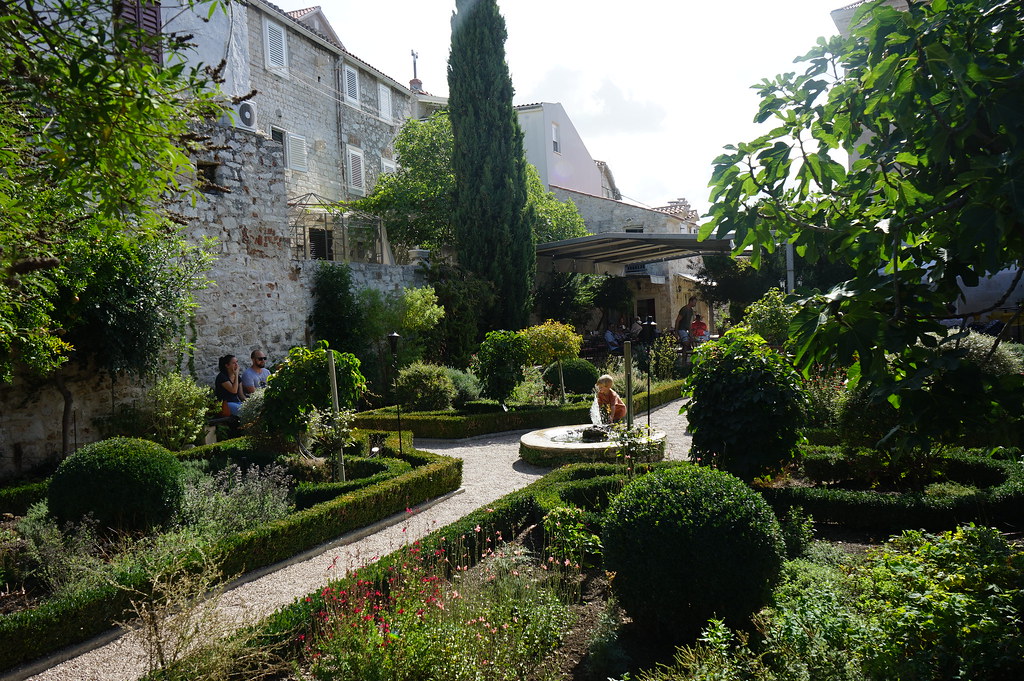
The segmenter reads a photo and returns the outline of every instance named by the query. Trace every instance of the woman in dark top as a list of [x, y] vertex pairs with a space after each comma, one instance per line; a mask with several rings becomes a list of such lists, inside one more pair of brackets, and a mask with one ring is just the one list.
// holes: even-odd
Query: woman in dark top
[[215, 394], [218, 399], [226, 403], [232, 416], [237, 416], [241, 403], [243, 399], [239, 365], [235, 355], [225, 355], [219, 359], [219, 372], [215, 380]]

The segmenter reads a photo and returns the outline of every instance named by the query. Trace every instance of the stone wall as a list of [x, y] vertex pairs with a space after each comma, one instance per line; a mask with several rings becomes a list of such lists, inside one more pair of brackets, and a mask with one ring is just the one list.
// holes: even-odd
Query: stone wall
[[571, 200], [575, 204], [589, 231], [595, 234], [641, 230], [646, 233], [682, 233], [681, 227], [683, 223], [677, 218], [666, 213], [602, 197], [552, 186], [552, 191], [559, 201]]
[[[198, 308], [193, 331], [194, 355], [175, 366], [167, 362], [175, 358], [153, 358], [156, 365], [191, 373], [198, 382], [212, 386], [220, 354], [238, 354], [242, 366], [248, 366], [251, 349], [262, 348], [274, 362], [284, 357], [292, 346], [308, 344], [311, 338], [308, 326], [312, 276], [321, 261], [293, 260], [281, 145], [261, 135], [230, 127], [218, 127], [211, 132], [219, 150], [201, 162], [214, 163], [215, 183], [225, 189], [202, 193], [195, 205], [185, 201], [176, 210], [190, 221], [187, 233], [192, 238], [214, 237], [217, 260], [209, 275], [213, 285], [197, 295]], [[53, 384], [19, 377], [10, 385], [0, 385], [0, 480], [60, 460], [63, 399]], [[151, 379], [120, 377], [116, 380], [71, 365], [65, 369], [67, 385], [74, 395], [73, 446], [86, 444], [101, 437], [93, 419], [110, 415], [117, 405], [139, 401]], [[369, 287], [389, 291], [424, 285], [417, 267], [351, 263], [355, 287]]]

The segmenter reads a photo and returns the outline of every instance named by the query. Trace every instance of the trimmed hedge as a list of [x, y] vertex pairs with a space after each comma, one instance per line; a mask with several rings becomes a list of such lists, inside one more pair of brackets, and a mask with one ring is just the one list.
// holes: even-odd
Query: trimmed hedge
[[329, 501], [343, 494], [382, 482], [412, 470], [411, 464], [401, 459], [385, 457], [371, 459], [348, 457], [345, 461], [346, 474], [348, 479], [344, 482], [324, 483], [301, 483], [296, 487], [295, 498], [296, 510], [303, 510], [324, 502]]
[[0, 513], [10, 513], [14, 515], [24, 515], [32, 505], [46, 498], [50, 482], [48, 478], [44, 480], [21, 483], [15, 486], [0, 489]]
[[[511, 430], [531, 430], [563, 425], [590, 423], [590, 402], [538, 407], [513, 407], [506, 413], [496, 404], [487, 407], [491, 411], [481, 412], [482, 406], [477, 403], [470, 404], [461, 412], [446, 411], [401, 413], [401, 429], [413, 432], [417, 437], [447, 439], [455, 439]], [[362, 429], [397, 431], [398, 427], [397, 411], [392, 407], [356, 413], [353, 426]], [[683, 381], [674, 381], [652, 389], [650, 404], [652, 409], [679, 398]], [[639, 414], [647, 409], [647, 392], [633, 394], [634, 413]]]
[[51, 479], [47, 495], [49, 514], [61, 523], [77, 522], [88, 515], [96, 521], [100, 531], [133, 531], [165, 526], [179, 510], [184, 490], [182, 463], [166, 448], [152, 441], [135, 438], [116, 437], [86, 445], [64, 460]]
[[[937, 467], [949, 479], [982, 487], [975, 494], [953, 497], [930, 496], [921, 492], [887, 493], [816, 487], [769, 488], [758, 490], [781, 517], [791, 507], [801, 507], [818, 522], [836, 523], [848, 529], [894, 532], [910, 529], [940, 531], [971, 522], [989, 525], [1008, 524], [1019, 527], [1024, 521], [1024, 462], [990, 459], [970, 450], [950, 451], [938, 460]], [[837, 480], [860, 477], [863, 473], [856, 457], [845, 456], [842, 449], [819, 447], [805, 451], [803, 466], [811, 478], [823, 480]]]
[[[459, 564], [470, 568], [489, 547], [487, 540], [499, 534], [508, 540], [531, 526], [543, 527], [543, 517], [552, 509], [566, 506], [566, 498], [584, 498], [604, 487], [608, 492], [625, 486], [629, 479], [623, 472], [623, 467], [609, 464], [573, 464], [558, 469], [520, 490], [515, 491], [480, 508], [459, 520], [426, 536], [417, 542], [417, 547], [425, 556], [441, 550], [448, 556], [452, 570]], [[260, 641], [294, 647], [302, 634], [309, 637], [316, 612], [324, 609], [324, 590], [320, 589], [265, 618], [259, 626]], [[385, 582], [389, 575], [388, 567], [404, 559], [403, 550], [398, 550], [359, 570], [357, 574], [334, 581], [329, 585], [342, 590], [357, 579]], [[591, 511], [586, 514], [590, 532], [600, 532], [600, 512]], [[689, 465], [685, 462], [664, 462], [656, 464], [651, 468], [666, 468]], [[459, 562], [453, 552], [457, 552], [466, 559]]]
[[[221, 562], [222, 575], [233, 575], [273, 564], [428, 500], [455, 490], [461, 483], [462, 461], [412, 449], [410, 433], [403, 438], [404, 462], [413, 467], [410, 471], [295, 513], [273, 523], [225, 538], [211, 552]], [[64, 597], [52, 599], [33, 609], [0, 616], [0, 670], [5, 670], [50, 653], [62, 647], [83, 641], [110, 628], [113, 622], [127, 616], [129, 602], [126, 594], [110, 585]], [[232, 441], [186, 451], [182, 458], [197, 459], [221, 456], [225, 450], [251, 451], [244, 438]], [[125, 584], [144, 589], [146, 579], [136, 574], [125, 578]], [[384, 446], [391, 450], [398, 450], [397, 434], [392, 434]]]

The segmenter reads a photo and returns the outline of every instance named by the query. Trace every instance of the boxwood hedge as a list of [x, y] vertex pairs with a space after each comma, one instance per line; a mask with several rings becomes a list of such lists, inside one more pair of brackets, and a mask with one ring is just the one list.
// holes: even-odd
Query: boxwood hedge
[[[369, 486], [342, 494], [331, 500], [294, 513], [285, 518], [252, 530], [227, 537], [215, 546], [212, 554], [220, 560], [223, 575], [234, 575], [276, 563], [413, 506], [457, 489], [461, 483], [462, 461], [413, 449], [411, 434], [404, 433], [403, 460], [412, 470]], [[59, 598], [51, 599], [34, 608], [0, 616], [0, 670], [5, 671], [69, 645], [78, 643], [109, 629], [115, 621], [127, 615], [129, 603], [126, 592], [108, 584]], [[254, 454], [251, 445], [244, 439], [186, 451], [184, 458], [220, 457], [233, 450]], [[122, 583], [140, 589], [146, 589], [145, 577], [134, 574], [121, 577]], [[397, 434], [391, 434], [385, 444], [387, 451], [398, 451]]]
[[[936, 460], [935, 469], [947, 479], [980, 487], [975, 493], [956, 496], [931, 496], [921, 491], [894, 493], [841, 489], [826, 486], [769, 488], [759, 490], [781, 516], [791, 507], [801, 507], [818, 522], [834, 523], [848, 529], [895, 532], [905, 529], [944, 530], [966, 523], [1019, 526], [1024, 520], [1024, 463], [1018, 460], [989, 458], [984, 450], [949, 450]], [[811, 479], [830, 481], [864, 478], [871, 466], [877, 465], [877, 455], [870, 450], [853, 452], [835, 447], [805, 448], [802, 466]]]
[[[485, 412], [482, 405], [467, 405], [467, 409], [459, 412], [450, 411], [401, 413], [401, 428], [411, 430], [417, 437], [451, 439], [512, 430], [545, 428], [554, 426], [590, 423], [590, 401], [561, 405], [515, 407], [506, 412], [496, 404], [488, 405]], [[398, 426], [398, 415], [393, 407], [356, 413], [354, 423], [356, 428], [396, 431]], [[650, 407], [656, 407], [679, 398], [683, 381], [674, 381], [652, 389], [650, 396]], [[648, 408], [648, 394], [644, 392], [633, 395], [634, 413], [639, 414]]]

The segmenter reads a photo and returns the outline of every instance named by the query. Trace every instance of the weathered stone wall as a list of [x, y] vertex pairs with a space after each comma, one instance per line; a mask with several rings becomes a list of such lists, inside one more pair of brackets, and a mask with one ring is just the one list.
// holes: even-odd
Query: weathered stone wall
[[[242, 366], [248, 366], [251, 349], [260, 348], [267, 352], [272, 362], [283, 358], [291, 346], [308, 344], [312, 276], [320, 262], [293, 260], [281, 145], [260, 135], [231, 127], [218, 127], [212, 131], [214, 144], [222, 148], [203, 161], [216, 163], [215, 182], [226, 190], [202, 193], [194, 206], [186, 201], [176, 210], [191, 221], [187, 233], [193, 238], [214, 237], [217, 260], [208, 276], [214, 284], [197, 295], [198, 307], [194, 327], [195, 356], [175, 367], [193, 375], [200, 384], [212, 385], [220, 354], [238, 354]], [[18, 377], [12, 385], [0, 385], [0, 480], [60, 459], [61, 450], [61, 417], [64, 401], [54, 385]], [[112, 383], [111, 378], [72, 366], [65, 371], [67, 384], [74, 395], [73, 445], [83, 445], [101, 437], [92, 420], [110, 415], [117, 405], [139, 401], [149, 381], [123, 377]], [[416, 267], [352, 263], [354, 285], [390, 291], [423, 284]], [[154, 363], [170, 362], [169, 358], [154, 358]]]
[[[247, 6], [251, 87], [259, 92], [253, 99], [258, 111], [257, 129], [269, 137], [273, 128], [305, 137], [308, 165], [306, 170], [286, 168], [289, 198], [312, 192], [333, 201], [357, 197], [360, 193], [350, 194], [346, 144], [362, 149], [366, 192], [374, 185], [381, 171], [381, 158], [394, 161], [393, 142], [402, 122], [411, 114], [411, 91], [371, 71], [338, 47], [314, 40], [299, 31], [291, 20], [274, 13], [265, 14], [254, 5]], [[265, 16], [286, 29], [289, 66], [286, 70], [266, 68], [263, 26]], [[339, 90], [345, 63], [359, 70], [360, 102], [356, 104], [348, 101]], [[392, 119], [380, 118], [379, 83], [388, 84], [392, 94]]]
[[[62, 421], [65, 402], [54, 381], [16, 375], [12, 384], [0, 384], [0, 481], [31, 471], [51, 468], [62, 459]], [[136, 378], [121, 376], [115, 382], [110, 376], [74, 365], [66, 365], [61, 371], [64, 383], [72, 398], [69, 445], [73, 449], [101, 438], [95, 419], [112, 415], [114, 405], [135, 402], [141, 398], [144, 384]]]

